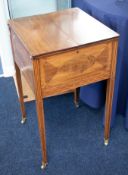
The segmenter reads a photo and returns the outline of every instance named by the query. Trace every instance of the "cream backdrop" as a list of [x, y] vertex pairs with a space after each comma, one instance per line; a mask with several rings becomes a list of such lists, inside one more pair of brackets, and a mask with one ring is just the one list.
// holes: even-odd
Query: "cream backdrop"
[[11, 76], [15, 73], [14, 68], [12, 53], [10, 40], [10, 36], [8, 28], [7, 22], [9, 18], [7, 7], [7, 1], [3, 0], [0, 0], [0, 52], [2, 65], [3, 71], [3, 76], [8, 77], [6, 76]]

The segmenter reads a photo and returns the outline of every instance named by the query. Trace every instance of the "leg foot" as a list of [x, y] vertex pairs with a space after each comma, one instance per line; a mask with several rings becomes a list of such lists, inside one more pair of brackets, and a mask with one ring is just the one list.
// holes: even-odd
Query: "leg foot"
[[78, 108], [79, 108], [79, 103], [75, 103], [75, 107]]
[[48, 163], [43, 162], [41, 166], [41, 169], [45, 169]]
[[106, 147], [109, 143], [109, 139], [104, 139], [104, 144]]
[[24, 124], [26, 121], [26, 117], [22, 117], [21, 124]]

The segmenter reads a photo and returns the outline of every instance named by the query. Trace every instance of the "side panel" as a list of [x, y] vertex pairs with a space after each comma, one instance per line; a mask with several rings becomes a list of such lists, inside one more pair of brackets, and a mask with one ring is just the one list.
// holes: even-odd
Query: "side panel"
[[64, 92], [71, 89], [95, 82], [102, 80], [107, 79], [110, 77], [111, 66], [112, 50], [112, 41], [108, 41], [89, 46], [84, 47], [73, 51], [69, 51], [64, 53], [60, 53], [56, 55], [47, 57], [42, 59], [40, 59], [40, 63], [41, 83], [42, 91], [44, 96], [48, 96], [53, 95]]
[[33, 75], [33, 69], [32, 62], [30, 58], [30, 56], [26, 50], [25, 49], [18, 37], [17, 37], [13, 31], [11, 31], [12, 42], [14, 53], [14, 57], [15, 61], [19, 68], [20, 68], [21, 72], [30, 86], [30, 87], [32, 90], [33, 92], [34, 90]]

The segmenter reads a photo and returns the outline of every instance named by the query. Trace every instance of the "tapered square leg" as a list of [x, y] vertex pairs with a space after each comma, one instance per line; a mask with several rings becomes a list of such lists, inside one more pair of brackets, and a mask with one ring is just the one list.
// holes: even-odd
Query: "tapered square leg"
[[42, 159], [43, 157], [41, 168], [44, 169], [46, 167], [47, 163], [46, 145], [45, 127], [45, 123], [44, 112], [43, 102], [42, 97], [43, 99], [42, 90], [41, 84], [40, 73], [39, 64], [38, 60], [34, 60], [33, 63], [34, 79], [35, 89], [36, 105], [37, 113], [38, 123], [40, 135], [41, 144], [42, 148]]
[[112, 109], [113, 91], [114, 93], [114, 78], [109, 78], [111, 79], [107, 80], [107, 90], [106, 99], [106, 103], [105, 118], [105, 127], [104, 140], [104, 144], [107, 146], [109, 142], [110, 130], [111, 117]]
[[113, 41], [112, 46], [112, 59], [111, 68], [110, 77], [107, 81], [107, 85], [106, 98], [105, 116], [105, 124], [104, 139], [104, 144], [107, 146], [109, 144], [110, 128], [111, 119], [112, 107], [113, 101], [114, 89], [115, 79], [116, 67], [117, 51], [117, 41]]

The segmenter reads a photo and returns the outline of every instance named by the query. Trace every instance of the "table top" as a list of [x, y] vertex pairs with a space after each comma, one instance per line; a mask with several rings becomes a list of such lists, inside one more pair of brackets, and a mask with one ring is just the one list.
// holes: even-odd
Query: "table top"
[[98, 9], [100, 9], [100, 10], [112, 15], [121, 16], [119, 17], [124, 17], [128, 18], [128, 0], [109, 0], [105, 1], [101, 0], [94, 1], [96, 0], [85, 0], [85, 3], [87, 3]]
[[9, 21], [9, 25], [13, 30], [19, 38], [29, 52], [32, 57], [38, 56], [39, 55], [43, 55], [52, 54], [56, 52], [59, 52], [63, 50], [68, 50], [68, 49], [80, 47], [84, 45], [96, 42], [113, 38], [118, 37], [118, 34], [112, 30], [107, 27], [103, 24], [86, 13], [78, 8], [71, 8], [73, 9], [69, 9], [44, 15], [38, 15], [29, 17], [19, 18], [12, 20]]

